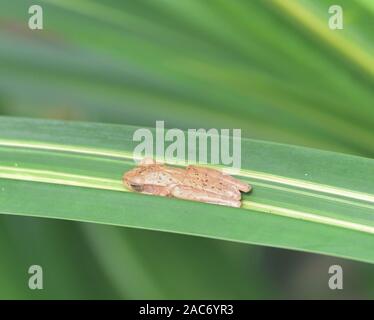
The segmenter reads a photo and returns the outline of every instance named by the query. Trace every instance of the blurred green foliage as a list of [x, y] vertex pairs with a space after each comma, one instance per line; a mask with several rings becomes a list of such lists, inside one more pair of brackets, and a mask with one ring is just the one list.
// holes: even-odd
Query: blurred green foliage
[[[193, 128], [241, 128], [244, 136], [339, 151], [370, 157], [374, 157], [374, 89], [374, 46], [372, 28], [374, 8], [370, 0], [334, 0], [344, 8], [344, 30], [329, 30], [328, 24], [330, 0], [234, 0], [140, 0], [134, 1], [104, 0], [40, 0], [44, 13], [44, 31], [32, 31], [27, 28], [28, 7], [36, 1], [20, 0], [12, 1], [0, 0], [0, 114], [32, 117], [82, 120], [154, 126], [155, 120], [165, 120], [168, 127]], [[2, 256], [0, 267], [0, 298], [185, 298], [374, 297], [374, 271], [371, 266], [324, 257], [168, 234], [68, 222], [2, 216], [0, 227], [0, 245]], [[327, 288], [328, 265], [340, 263], [349, 275], [343, 292], [332, 292]], [[42, 264], [45, 270], [45, 290], [34, 292], [27, 288], [27, 269], [30, 264]]]

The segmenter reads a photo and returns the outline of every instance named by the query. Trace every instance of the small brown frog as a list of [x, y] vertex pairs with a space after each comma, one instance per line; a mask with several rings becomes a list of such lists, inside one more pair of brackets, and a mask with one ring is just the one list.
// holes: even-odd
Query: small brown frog
[[173, 197], [183, 199], [235, 207], [241, 207], [241, 192], [250, 192], [251, 186], [217, 170], [193, 166], [189, 166], [185, 169], [176, 168], [158, 164], [153, 159], [145, 159], [135, 168], [124, 174], [123, 181], [125, 186], [134, 191], [146, 194]]

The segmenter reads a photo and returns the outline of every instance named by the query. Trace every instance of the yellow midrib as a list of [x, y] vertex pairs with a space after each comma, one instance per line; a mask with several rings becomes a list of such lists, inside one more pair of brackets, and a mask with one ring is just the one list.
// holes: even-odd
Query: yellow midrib
[[[350, 190], [312, 182], [289, 178], [271, 174], [243, 169], [238, 172], [225, 168], [227, 173], [231, 173], [237, 176], [261, 180], [304, 189], [317, 192], [330, 194], [333, 195], [368, 202], [374, 205], [374, 195], [362, 192]], [[13, 147], [34, 149], [54, 151], [58, 151], [75, 153], [116, 158], [124, 159], [128, 160], [133, 158], [132, 154], [128, 152], [109, 150], [67, 145], [51, 144], [27, 141], [7, 140], [0, 139], [0, 146], [4, 146]], [[170, 161], [169, 164], [185, 166], [187, 163], [182, 161], [178, 162]], [[215, 168], [221, 168], [217, 166], [209, 166]]]
[[374, 227], [343, 220], [333, 218], [292, 209], [285, 208], [249, 201], [243, 201], [243, 208], [250, 209], [255, 211], [279, 215], [291, 218], [303, 220], [333, 226], [367, 233], [374, 234]]

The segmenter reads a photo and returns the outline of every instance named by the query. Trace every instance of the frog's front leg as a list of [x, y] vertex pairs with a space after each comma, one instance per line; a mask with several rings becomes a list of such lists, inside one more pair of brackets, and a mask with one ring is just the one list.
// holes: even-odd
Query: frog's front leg
[[[139, 192], [146, 194], [148, 194], [160, 196], [170, 196], [171, 194], [170, 190], [169, 188], [164, 186], [150, 185], [143, 185], [141, 190]], [[136, 191], [138, 191], [137, 189]]]
[[241, 202], [233, 199], [229, 199], [214, 193], [191, 187], [187, 186], [177, 185], [171, 189], [171, 196], [182, 199], [203, 202], [208, 203], [228, 206], [235, 207], [241, 207]]

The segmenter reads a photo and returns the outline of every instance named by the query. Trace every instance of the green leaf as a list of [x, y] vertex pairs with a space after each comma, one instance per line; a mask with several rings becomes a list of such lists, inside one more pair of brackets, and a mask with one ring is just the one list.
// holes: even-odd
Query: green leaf
[[254, 186], [253, 192], [244, 196], [243, 208], [239, 209], [201, 203], [138, 194], [127, 191], [122, 185], [121, 179], [124, 172], [133, 167], [132, 152], [135, 145], [132, 140], [133, 132], [138, 128], [129, 126], [88, 123], [49, 121], [1, 117], [0, 125], [0, 212], [6, 214], [54, 218], [163, 231], [248, 243], [320, 253], [374, 263], [373, 241], [374, 237], [374, 182], [370, 177], [374, 177], [374, 160], [360, 157], [266, 142], [242, 139], [242, 169], [238, 175], [240, 179], [247, 181]]

